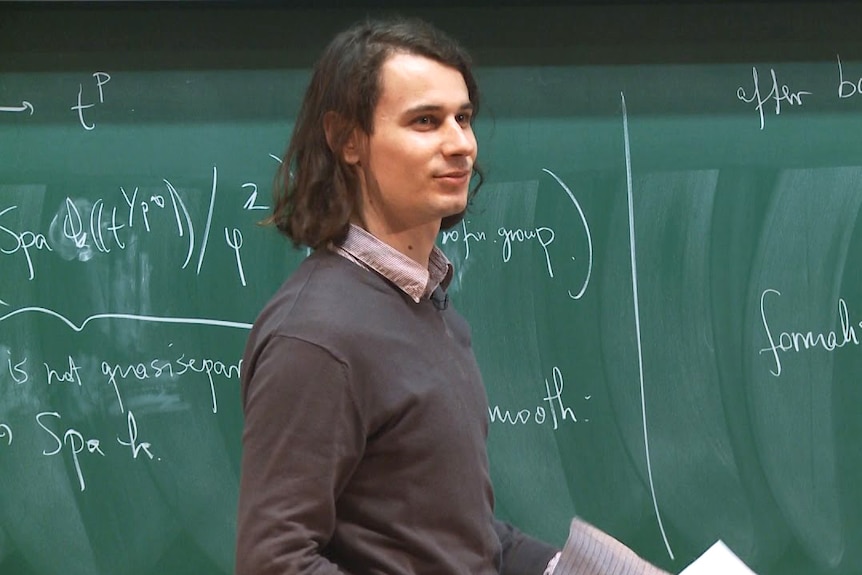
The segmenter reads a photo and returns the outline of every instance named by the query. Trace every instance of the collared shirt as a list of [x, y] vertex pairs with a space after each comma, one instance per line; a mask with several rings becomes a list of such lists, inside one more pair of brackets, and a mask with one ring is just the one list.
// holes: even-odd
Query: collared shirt
[[451, 280], [453, 273], [453, 266], [445, 255], [436, 245], [432, 248], [427, 269], [415, 261], [379, 239], [361, 227], [351, 224], [345, 240], [339, 245], [334, 245], [330, 248], [336, 253], [366, 268], [377, 272], [397, 286], [416, 302], [430, 297], [432, 292], [440, 285], [444, 290]]

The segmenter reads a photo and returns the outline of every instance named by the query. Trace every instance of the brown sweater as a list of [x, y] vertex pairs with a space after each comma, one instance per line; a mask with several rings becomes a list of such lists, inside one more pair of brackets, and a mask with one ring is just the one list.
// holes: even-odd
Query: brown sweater
[[243, 403], [245, 416], [238, 524], [236, 575], [261, 575], [295, 573], [403, 574], [540, 575], [556, 550], [494, 520], [493, 501], [485, 443], [488, 429], [487, 402], [466, 322], [451, 308], [439, 312], [428, 299], [416, 303], [378, 274], [321, 249], [303, 262], [263, 310], [251, 332], [243, 361]]

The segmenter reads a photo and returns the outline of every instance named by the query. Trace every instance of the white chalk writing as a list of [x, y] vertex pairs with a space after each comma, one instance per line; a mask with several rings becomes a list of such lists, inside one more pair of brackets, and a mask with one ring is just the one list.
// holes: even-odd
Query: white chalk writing
[[[95, 129], [95, 123], [88, 123], [85, 119], [84, 111], [96, 106], [95, 103], [83, 104], [83, 96], [84, 86], [82, 82], [79, 86], [77, 97], [77, 104], [73, 105], [70, 109], [77, 112], [79, 122], [85, 130], [90, 131]], [[110, 81], [111, 76], [104, 72], [96, 72], [91, 76], [95, 80], [96, 88], [98, 91], [100, 104], [104, 104], [104, 94], [103, 87]]]
[[[589, 422], [589, 418], [578, 418], [573, 408], [565, 403], [563, 398], [564, 382], [561, 370], [555, 366], [552, 370], [552, 382], [544, 379], [545, 395], [541, 400], [547, 403], [547, 407], [540, 403], [532, 407], [515, 410], [503, 409], [499, 405], [489, 406], [489, 415], [491, 423], [502, 423], [512, 425], [524, 425], [532, 423], [537, 425], [550, 424], [554, 430], [558, 429], [563, 422], [569, 421], [573, 423], [581, 422], [585, 423]], [[591, 399], [590, 395], [582, 396], [586, 402]]]
[[780, 291], [773, 289], [767, 289], [762, 292], [760, 299], [760, 312], [762, 324], [770, 346], [760, 349], [759, 354], [770, 353], [775, 365], [769, 369], [771, 374], [778, 377], [782, 374], [782, 365], [780, 353], [795, 353], [815, 349], [819, 349], [830, 352], [850, 344], [858, 346], [860, 342], [855, 329], [862, 328], [862, 321], [853, 324], [844, 298], [839, 298], [837, 308], [840, 326], [840, 331], [831, 330], [816, 332], [811, 330], [775, 332], [771, 327], [767, 316], [766, 305], [767, 296], [781, 296]]
[[763, 130], [765, 126], [765, 115], [764, 106], [771, 101], [774, 102], [774, 111], [776, 116], [780, 115], [782, 108], [782, 103], [792, 106], [803, 106], [803, 96], [812, 95], [811, 91], [799, 90], [793, 91], [787, 85], [779, 83], [778, 76], [774, 69], [770, 68], [771, 85], [768, 92], [763, 96], [762, 92], [757, 67], [752, 67], [752, 78], [753, 86], [748, 90], [741, 86], [737, 90], [737, 98], [741, 101], [747, 103], [755, 103], [755, 108], [759, 117], [760, 129]]

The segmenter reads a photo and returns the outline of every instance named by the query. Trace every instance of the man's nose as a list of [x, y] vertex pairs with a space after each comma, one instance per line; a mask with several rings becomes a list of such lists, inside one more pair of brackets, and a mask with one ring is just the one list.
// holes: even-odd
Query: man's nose
[[470, 124], [463, 125], [453, 118], [446, 123], [445, 130], [443, 150], [446, 155], [456, 155], [471, 156], [475, 154], [477, 143]]

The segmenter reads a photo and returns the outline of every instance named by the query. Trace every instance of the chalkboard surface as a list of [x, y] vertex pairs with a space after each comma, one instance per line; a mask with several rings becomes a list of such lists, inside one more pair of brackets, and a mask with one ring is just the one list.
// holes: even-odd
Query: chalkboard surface
[[[575, 513], [602, 527], [654, 562], [676, 573], [719, 538], [762, 575], [847, 575], [862, 572], [862, 235], [862, 9], [850, 3], [713, 5], [696, 3], [525, 8], [488, 6], [401, 9], [431, 19], [464, 41], [475, 56], [484, 103], [476, 126], [487, 180], [466, 220], [439, 240], [457, 268], [450, 298], [470, 322], [490, 401], [490, 451], [499, 515], [533, 534], [560, 545]], [[386, 5], [347, 10], [199, 4], [69, 5], [4, 4], [0, 10], [0, 573], [22, 575], [231, 573], [241, 425], [237, 377], [245, 338], [258, 310], [304, 255], [259, 224], [269, 204], [272, 179], [313, 61], [332, 33], [366, 13], [388, 13]]]

